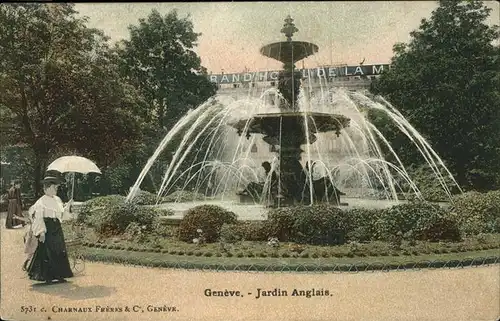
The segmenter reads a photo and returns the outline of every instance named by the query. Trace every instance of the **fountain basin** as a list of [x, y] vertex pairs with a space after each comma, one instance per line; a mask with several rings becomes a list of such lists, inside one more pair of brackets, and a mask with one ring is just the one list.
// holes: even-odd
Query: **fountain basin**
[[[163, 218], [170, 220], [181, 220], [189, 209], [202, 205], [216, 205], [224, 208], [236, 214], [239, 220], [246, 221], [253, 221], [266, 220], [268, 216], [269, 208], [260, 204], [242, 204], [234, 200], [209, 200], [205, 201], [185, 202], [169, 203], [165, 203], [153, 206], [168, 209], [173, 211], [174, 215], [170, 216], [166, 216]], [[356, 208], [381, 209], [388, 208], [398, 204], [407, 203], [407, 201], [402, 200], [398, 201], [392, 200], [378, 200], [366, 198], [348, 197], [342, 197], [345, 203], [341, 203], [338, 207], [343, 209]], [[450, 205], [447, 203], [435, 203], [445, 207]]]
[[257, 114], [249, 119], [243, 119], [231, 124], [231, 126], [237, 129], [241, 133], [245, 128], [248, 122], [248, 128], [247, 133], [250, 134], [254, 133], [263, 134], [274, 137], [279, 136], [280, 128], [285, 128], [291, 125], [298, 128], [305, 128], [306, 122], [310, 133], [318, 133], [332, 131], [338, 132], [344, 128], [349, 126], [350, 120], [348, 117], [341, 115], [325, 113], [313, 112], [293, 111], [289, 112]]
[[319, 49], [318, 46], [312, 43], [300, 41], [287, 41], [285, 42], [278, 42], [269, 44], [264, 46], [260, 49], [260, 53], [265, 56], [275, 59], [282, 62], [290, 62], [294, 63], [303, 59], [318, 52]]

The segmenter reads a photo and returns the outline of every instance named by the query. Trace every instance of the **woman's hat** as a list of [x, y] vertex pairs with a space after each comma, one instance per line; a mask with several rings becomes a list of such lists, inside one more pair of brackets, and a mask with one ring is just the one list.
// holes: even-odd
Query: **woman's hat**
[[44, 180], [43, 178], [42, 183], [46, 184], [47, 183], [60, 184], [65, 182], [65, 180], [61, 173], [57, 171], [51, 170], [47, 171], [45, 174]]

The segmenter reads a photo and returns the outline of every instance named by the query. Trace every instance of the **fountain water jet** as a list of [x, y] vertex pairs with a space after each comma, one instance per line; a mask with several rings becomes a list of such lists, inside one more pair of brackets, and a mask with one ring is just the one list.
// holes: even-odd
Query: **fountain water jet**
[[[337, 88], [327, 88], [321, 84], [320, 92], [313, 92], [312, 86], [301, 87], [301, 73], [295, 69], [295, 63], [317, 52], [319, 47], [312, 43], [292, 40], [293, 34], [297, 31], [291, 18], [287, 17], [282, 31], [286, 37], [287, 41], [268, 44], [259, 51], [265, 56], [281, 61], [284, 69], [279, 74], [277, 88], [269, 88], [255, 98], [235, 99], [221, 95], [217, 95], [186, 115], [169, 131], [145, 166], [126, 199], [132, 200], [154, 163], [175, 137], [182, 137], [180, 143], [176, 145], [157, 194], [159, 203], [162, 196], [167, 195], [174, 189], [201, 191], [211, 199], [216, 196], [221, 200], [228, 199], [235, 204], [237, 190], [241, 200], [247, 198], [253, 203], [281, 206], [293, 204], [311, 204], [318, 201], [339, 204], [339, 188], [352, 197], [351, 189], [373, 191], [379, 189], [378, 196], [397, 203], [399, 192], [410, 192], [422, 199], [421, 193], [411, 178], [406, 168], [386, 138], [366, 117], [365, 112], [371, 109], [383, 111], [414, 144], [428, 164], [448, 196], [452, 195], [445, 176], [456, 186], [455, 181], [443, 162], [427, 142], [396, 109], [381, 97], [372, 98], [360, 92], [350, 92]], [[267, 172], [259, 178], [260, 162], [250, 149], [257, 144], [260, 151], [266, 145], [271, 150], [265, 156], [269, 164]], [[395, 163], [386, 161], [382, 152], [384, 145], [395, 158]], [[273, 106], [265, 102], [268, 95], [276, 95], [278, 104]], [[186, 163], [187, 157], [195, 152], [195, 160], [190, 164]], [[444, 169], [447, 175], [441, 175], [440, 169]], [[196, 150], [200, 144], [204, 147]]]

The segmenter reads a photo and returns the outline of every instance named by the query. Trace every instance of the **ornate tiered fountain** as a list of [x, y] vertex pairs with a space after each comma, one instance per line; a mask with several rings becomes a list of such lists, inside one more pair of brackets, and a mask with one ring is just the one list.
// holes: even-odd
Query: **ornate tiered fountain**
[[263, 134], [265, 142], [275, 147], [279, 161], [278, 191], [275, 203], [278, 206], [293, 204], [310, 203], [314, 200], [321, 200], [325, 199], [339, 203], [338, 191], [328, 179], [319, 180], [322, 184], [316, 184], [304, 176], [304, 170], [300, 162], [302, 152], [301, 145], [312, 144], [317, 140], [315, 134], [332, 131], [339, 135], [341, 130], [349, 125], [350, 119], [342, 115], [303, 111], [298, 104], [301, 82], [301, 72], [296, 70], [295, 63], [317, 52], [319, 47], [312, 43], [292, 40], [293, 34], [298, 31], [293, 22], [292, 18], [288, 16], [281, 31], [286, 37], [286, 41], [269, 44], [261, 48], [260, 53], [283, 63], [283, 70], [279, 73], [278, 90], [283, 98], [279, 105], [280, 113], [257, 114], [248, 119], [243, 119], [231, 125], [238, 130], [238, 134], [250, 137], [251, 134]]

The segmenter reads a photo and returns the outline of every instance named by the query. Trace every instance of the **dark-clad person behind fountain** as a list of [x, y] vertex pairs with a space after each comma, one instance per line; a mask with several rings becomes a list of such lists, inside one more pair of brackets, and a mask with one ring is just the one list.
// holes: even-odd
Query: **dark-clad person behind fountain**
[[278, 178], [276, 172], [270, 170], [272, 169], [271, 165], [268, 161], [264, 161], [261, 165], [265, 172], [265, 176], [264, 181], [256, 182], [250, 182], [245, 189], [238, 193], [243, 200], [246, 197], [250, 197], [253, 202], [259, 202], [264, 191], [265, 183], [270, 175], [270, 182], [269, 187], [271, 199], [271, 204], [273, 201], [277, 194], [278, 186]]
[[69, 261], [67, 254], [65, 241], [61, 223], [64, 214], [68, 214], [72, 201], [71, 199], [65, 206], [57, 194], [58, 185], [64, 181], [60, 175], [55, 172], [48, 172], [42, 181], [45, 195], [38, 199], [36, 203], [29, 209], [29, 215], [33, 222], [32, 227], [33, 235], [38, 238], [38, 245], [36, 249], [27, 271], [29, 278], [36, 281], [44, 281], [49, 285], [55, 280], [61, 282], [66, 282], [65, 278], [69, 278], [73, 276]]
[[314, 170], [315, 165], [314, 162], [310, 166], [310, 161], [306, 161], [302, 175], [301, 180], [304, 184], [304, 189], [302, 195], [304, 201], [310, 202], [310, 184], [312, 183], [313, 194], [313, 198], [314, 202], [328, 202], [336, 205], [340, 205], [340, 196], [345, 194], [336, 188], [328, 176], [324, 176], [320, 178], [314, 178], [317, 176]]
[[[260, 165], [264, 168], [266, 180], [266, 182], [270, 176], [269, 187], [270, 194], [269, 197], [270, 205], [274, 204], [274, 201], [278, 193], [278, 183], [279, 185], [278, 177], [276, 173], [277, 172], [273, 170], [271, 165], [267, 160]], [[262, 185], [264, 187], [265, 185], [265, 181]]]
[[8, 201], [6, 224], [5, 224], [7, 229], [13, 229], [15, 226], [24, 225], [24, 221], [18, 219], [18, 217], [22, 217], [22, 201], [21, 196], [20, 183], [13, 181], [10, 188], [7, 193]]
[[[272, 168], [270, 163], [267, 160], [260, 165], [264, 168], [266, 179], [267, 179]], [[276, 185], [278, 181], [277, 175], [275, 171], [272, 171], [271, 176], [271, 181], [270, 179], [271, 185], [271, 186]]]

